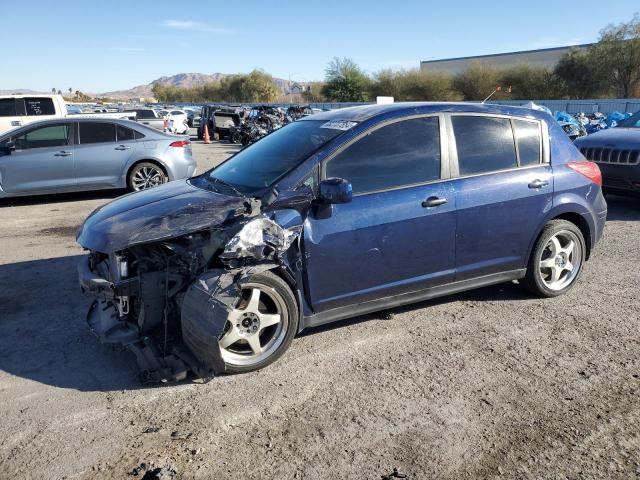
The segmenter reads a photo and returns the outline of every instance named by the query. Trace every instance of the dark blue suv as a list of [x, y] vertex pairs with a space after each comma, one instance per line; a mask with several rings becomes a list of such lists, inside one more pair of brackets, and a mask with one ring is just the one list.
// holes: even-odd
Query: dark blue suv
[[202, 376], [223, 372], [243, 372], [263, 367], [280, 357], [300, 330], [333, 321], [479, 287], [516, 280], [538, 296], [555, 297], [572, 288], [603, 230], [607, 211], [598, 167], [584, 158], [553, 119], [544, 112], [496, 105], [441, 103], [400, 103], [351, 108], [311, 115], [274, 132], [200, 176], [120, 198], [92, 212], [78, 232], [78, 242], [91, 252], [78, 268], [82, 289], [96, 297], [87, 317], [91, 327], [104, 342], [123, 343], [135, 352], [141, 368], [154, 379], [180, 379], [190, 371]]

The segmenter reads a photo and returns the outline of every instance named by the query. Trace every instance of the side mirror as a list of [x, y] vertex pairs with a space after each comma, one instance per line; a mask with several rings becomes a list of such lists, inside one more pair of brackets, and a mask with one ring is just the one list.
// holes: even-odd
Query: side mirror
[[319, 199], [326, 203], [332, 204], [349, 203], [352, 199], [352, 184], [343, 178], [329, 178], [321, 181], [319, 185]]
[[16, 149], [15, 143], [13, 142], [7, 142], [3, 148], [4, 153], [11, 155]]

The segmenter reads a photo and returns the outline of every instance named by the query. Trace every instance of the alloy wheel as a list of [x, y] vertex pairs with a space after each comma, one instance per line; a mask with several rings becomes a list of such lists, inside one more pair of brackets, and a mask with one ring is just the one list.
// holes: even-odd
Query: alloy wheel
[[131, 178], [132, 186], [135, 191], [139, 191], [154, 187], [165, 183], [165, 176], [158, 166], [145, 165], [136, 169]]
[[288, 330], [288, 314], [285, 301], [274, 289], [258, 284], [249, 283], [242, 286], [242, 294], [237, 306], [229, 313], [224, 333], [219, 341], [219, 345], [222, 358], [227, 364], [243, 366], [248, 366], [259, 362], [274, 353], [283, 342]]
[[554, 234], [548, 241], [541, 254], [539, 265], [539, 269], [542, 280], [546, 287], [551, 290], [558, 291], [563, 289], [570, 285], [575, 279], [580, 271], [582, 259], [582, 251], [581, 243], [576, 234], [568, 230], [563, 230]]

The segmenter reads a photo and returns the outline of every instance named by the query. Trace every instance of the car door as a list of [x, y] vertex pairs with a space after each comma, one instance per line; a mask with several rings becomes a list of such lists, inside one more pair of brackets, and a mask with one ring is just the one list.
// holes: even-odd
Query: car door
[[66, 191], [75, 189], [73, 131], [71, 122], [56, 122], [26, 129], [11, 137], [10, 141], [15, 145], [15, 150], [11, 154], [0, 156], [0, 180], [3, 190], [9, 193], [38, 193], [50, 191]]
[[546, 212], [551, 207], [553, 188], [552, 172], [548, 160], [548, 149], [544, 147], [547, 136], [544, 132], [542, 123], [535, 120], [486, 115], [462, 114], [452, 114], [448, 116], [450, 132], [455, 139], [452, 166], [452, 176], [458, 176], [451, 183], [456, 193], [457, 224], [456, 251], [456, 281], [524, 268], [527, 260], [528, 249]]
[[306, 219], [304, 227], [304, 244], [307, 279], [312, 304], [315, 312], [425, 288], [452, 280], [454, 276], [455, 228], [455, 203], [446, 180], [449, 174], [446, 142], [441, 141], [445, 134], [442, 119], [436, 115], [395, 120], [373, 128], [324, 162], [322, 168], [324, 178], [341, 177], [352, 183], [354, 197], [350, 203], [318, 206]]
[[78, 125], [77, 143], [75, 152], [76, 162], [76, 174], [78, 186], [82, 188], [100, 187], [104, 188], [111, 187], [123, 187], [120, 182], [123, 169], [137, 146], [133, 130], [113, 122], [103, 121], [80, 121]]

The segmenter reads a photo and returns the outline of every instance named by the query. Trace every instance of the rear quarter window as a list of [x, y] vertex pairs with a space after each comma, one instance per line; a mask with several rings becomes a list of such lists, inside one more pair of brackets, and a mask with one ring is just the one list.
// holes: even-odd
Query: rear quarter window
[[535, 165], [541, 163], [541, 137], [540, 124], [537, 122], [513, 119], [513, 124], [520, 165], [523, 166]]
[[11, 98], [6, 99], [0, 99], [0, 117], [12, 117], [17, 115], [15, 99]]

